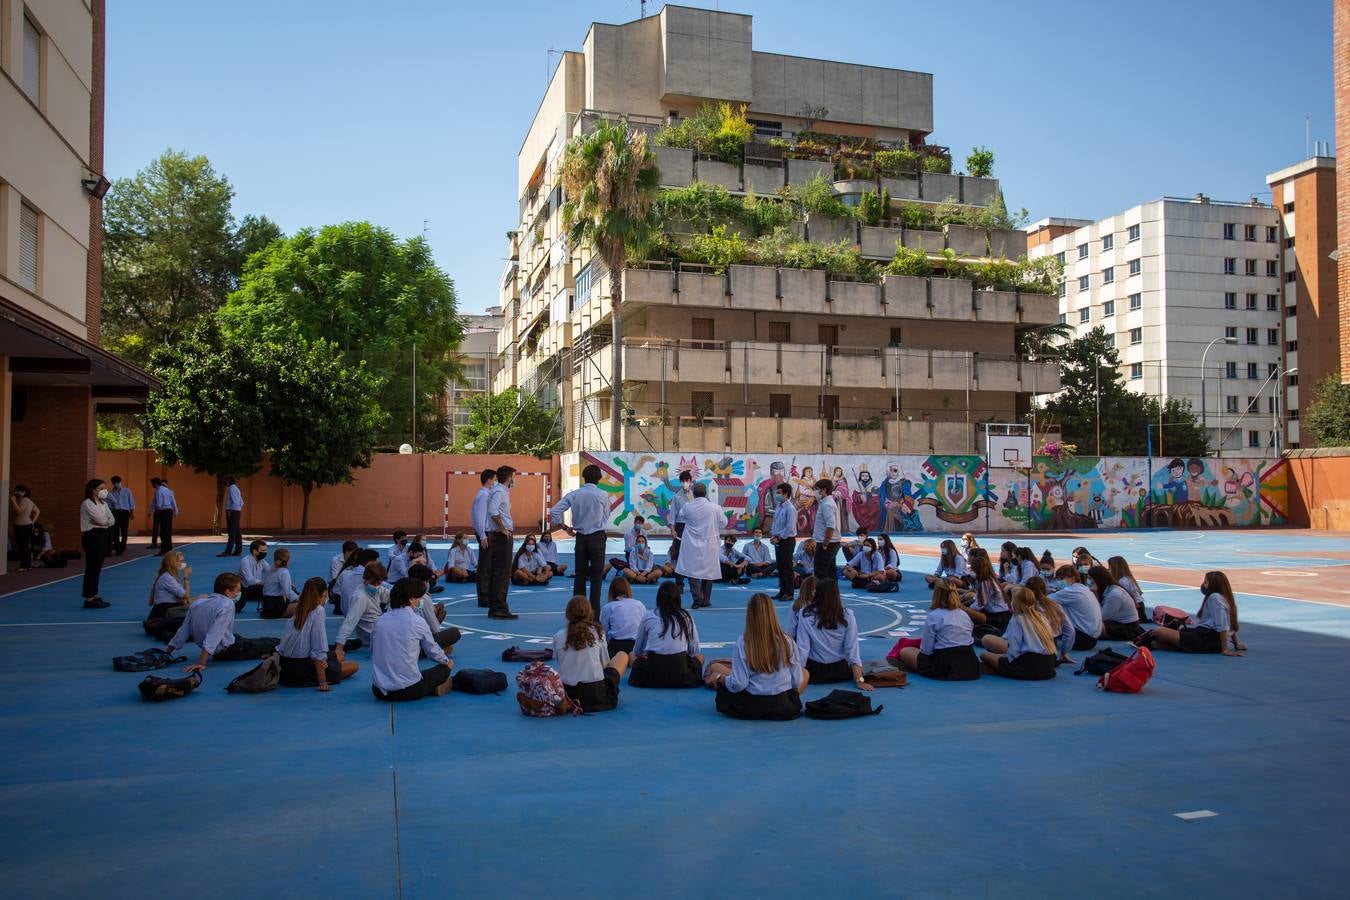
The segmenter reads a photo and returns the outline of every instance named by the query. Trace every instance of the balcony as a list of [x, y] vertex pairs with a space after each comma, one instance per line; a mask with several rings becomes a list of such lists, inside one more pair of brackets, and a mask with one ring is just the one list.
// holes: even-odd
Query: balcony
[[[962, 422], [936, 421], [897, 421], [893, 416], [876, 423], [837, 422], [833, 427], [818, 417], [775, 418], [754, 416], [732, 415], [716, 418], [672, 417], [667, 421], [630, 419], [622, 429], [623, 451], [737, 453], [758, 452], [919, 455], [975, 452], [975, 428]], [[609, 422], [593, 423], [587, 420], [577, 434], [578, 449], [596, 449], [608, 446]]]

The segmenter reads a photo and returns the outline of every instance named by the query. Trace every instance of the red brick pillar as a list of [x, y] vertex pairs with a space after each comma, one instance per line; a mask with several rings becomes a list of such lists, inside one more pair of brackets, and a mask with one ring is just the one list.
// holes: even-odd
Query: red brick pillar
[[1350, 0], [1334, 0], [1334, 85], [1337, 161], [1336, 171], [1337, 187], [1337, 241], [1339, 249], [1337, 294], [1339, 303], [1339, 357], [1342, 383], [1350, 383], [1350, 159], [1343, 159], [1342, 151], [1350, 152]]
[[85, 484], [95, 473], [95, 429], [91, 396], [89, 387], [21, 387], [16, 389], [11, 444], [11, 484], [26, 484], [31, 490], [33, 500], [41, 511], [40, 519], [53, 534], [53, 545], [56, 550], [79, 549], [79, 510]]

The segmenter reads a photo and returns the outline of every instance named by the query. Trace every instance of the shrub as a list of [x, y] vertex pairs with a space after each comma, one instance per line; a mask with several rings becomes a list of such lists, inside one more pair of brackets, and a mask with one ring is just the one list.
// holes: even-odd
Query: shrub
[[921, 154], [914, 150], [907, 148], [902, 148], [891, 150], [882, 150], [875, 153], [874, 161], [879, 174], [886, 177], [895, 177], [904, 172], [915, 172]]
[[986, 147], [975, 146], [966, 160], [966, 167], [969, 175], [977, 177], [988, 177], [992, 175], [994, 159], [994, 153]]
[[976, 288], [990, 288], [998, 290], [1015, 290], [1020, 286], [1022, 273], [1018, 263], [1004, 259], [991, 259], [967, 265], [966, 270], [968, 276]]
[[742, 202], [742, 218], [753, 230], [756, 235], [765, 235], [780, 227], [788, 226], [800, 220], [800, 214], [796, 205], [789, 201], [763, 198], [748, 190]]
[[815, 178], [793, 190], [793, 195], [806, 212], [832, 219], [842, 218], [850, 215], [850, 209], [838, 199], [834, 192], [832, 184], [826, 180], [822, 174], [817, 174]]
[[951, 224], [963, 225], [971, 224], [970, 220], [975, 208], [960, 204], [954, 197], [948, 197], [937, 206], [933, 213], [934, 222], [940, 226]]
[[728, 102], [723, 102], [717, 105], [717, 127], [713, 134], [710, 147], [705, 151], [714, 153], [727, 162], [735, 162], [740, 160], [744, 147], [753, 134], [754, 129], [746, 117], [747, 106], [743, 104], [736, 106]]
[[950, 174], [951, 170], [951, 161], [950, 157], [936, 154], [926, 154], [923, 159], [922, 166], [924, 172], [931, 173]]
[[715, 156], [727, 162], [739, 161], [744, 146], [753, 134], [753, 127], [746, 118], [746, 107], [725, 103], [715, 105], [705, 103], [697, 113], [670, 123], [657, 131], [651, 142], [657, 146], [680, 147]]
[[938, 226], [929, 207], [917, 204], [906, 204], [901, 206], [898, 218], [904, 227], [917, 230], [938, 230]]
[[863, 258], [858, 247], [845, 240], [834, 244], [821, 244], [799, 240], [784, 226], [751, 242], [748, 259], [759, 265], [801, 269], [822, 269], [831, 275], [849, 275], [874, 278], [878, 267], [872, 262]]
[[737, 221], [744, 215], [744, 208], [740, 200], [731, 196], [724, 187], [696, 181], [685, 187], [664, 189], [660, 191], [655, 206], [656, 212], [664, 224], [682, 220], [690, 222], [698, 232], [707, 232], [715, 225]]
[[686, 262], [701, 263], [713, 266], [718, 273], [724, 272], [727, 266], [741, 263], [749, 259], [748, 245], [745, 239], [737, 233], [728, 233], [727, 225], [718, 225], [708, 234], [695, 235], [680, 251], [680, 258]]
[[968, 267], [967, 264], [959, 260], [955, 252], [950, 248], [945, 248], [942, 253], [943, 259], [943, 266], [946, 277], [951, 278], [965, 278], [969, 277], [967, 271]]
[[931, 267], [926, 253], [920, 250], [905, 248], [897, 243], [896, 251], [892, 259], [883, 269], [884, 274], [925, 277], [931, 273]]
[[866, 225], [876, 226], [880, 225], [882, 218], [882, 201], [875, 191], [868, 191], [862, 195], [855, 212], [859, 221]]

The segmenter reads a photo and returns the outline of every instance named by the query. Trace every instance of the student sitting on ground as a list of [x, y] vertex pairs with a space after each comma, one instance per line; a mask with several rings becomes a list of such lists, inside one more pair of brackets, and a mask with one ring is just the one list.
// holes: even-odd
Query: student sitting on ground
[[1136, 610], [1141, 620], [1144, 615], [1143, 608], [1144, 602], [1142, 589], [1134, 577], [1126, 560], [1121, 556], [1116, 555], [1109, 558], [1107, 562], [1107, 568], [1118, 584], [1128, 592], [1136, 606]]
[[358, 669], [357, 662], [345, 662], [345, 653], [340, 644], [330, 651], [325, 628], [325, 607], [328, 597], [326, 583], [322, 578], [314, 577], [305, 582], [290, 618], [286, 622], [278, 649], [280, 656], [280, 684], [289, 687], [316, 687], [321, 691], [328, 692], [329, 686], [353, 675]]
[[877, 538], [877, 549], [882, 561], [886, 581], [893, 582], [899, 582], [902, 578], [899, 555], [888, 535], [882, 532]]
[[708, 682], [716, 688], [716, 707], [719, 712], [732, 718], [749, 719], [787, 720], [798, 718], [802, 713], [801, 694], [810, 682], [810, 673], [804, 670], [796, 644], [782, 632], [770, 597], [763, 592], [752, 595], [747, 608], [744, 632], [734, 646], [731, 666], [716, 662], [709, 665]]
[[241, 611], [246, 603], [260, 604], [263, 596], [263, 583], [271, 568], [266, 559], [268, 549], [267, 542], [263, 540], [255, 540], [250, 543], [249, 552], [241, 557], [238, 570], [242, 585], [242, 591], [236, 611]]
[[721, 581], [734, 584], [745, 584], [751, 580], [745, 574], [748, 567], [748, 562], [743, 554], [735, 548], [736, 538], [732, 535], [727, 535], [724, 539], [719, 558], [722, 576]]
[[197, 599], [189, 605], [187, 616], [178, 631], [165, 647], [170, 655], [188, 643], [195, 643], [202, 649], [198, 660], [184, 669], [189, 672], [204, 670], [208, 660], [224, 661], [257, 660], [272, 653], [277, 646], [278, 638], [248, 638], [235, 635], [233, 631], [236, 604], [242, 592], [241, 580], [236, 573], [226, 572], [216, 576], [212, 593]]
[[1074, 660], [1068, 655], [1076, 640], [1076, 632], [1065, 610], [1048, 595], [1046, 582], [1038, 576], [1028, 580], [1025, 586], [1032, 594], [1038, 608], [1056, 634], [1056, 647], [1059, 654], [1057, 664], [1075, 664]]
[[995, 576], [988, 554], [974, 553], [970, 561], [972, 576], [972, 591], [967, 597], [963, 609], [975, 625], [983, 626], [982, 633], [1002, 634], [1011, 615], [1003, 585]]
[[1062, 586], [1053, 596], [1054, 601], [1064, 610], [1076, 632], [1072, 650], [1081, 651], [1093, 649], [1103, 629], [1101, 606], [1095, 594], [1083, 583], [1075, 566], [1063, 565], [1056, 571], [1055, 576]]
[[444, 604], [435, 601], [430, 594], [430, 579], [433, 573], [429, 566], [422, 563], [414, 563], [409, 570], [409, 578], [429, 586], [426, 595], [421, 598], [421, 603], [416, 607], [427, 623], [438, 645], [450, 652], [449, 648], [461, 638], [461, 631], [453, 626], [443, 626], [446, 610]]
[[375, 622], [388, 607], [390, 591], [385, 583], [387, 571], [377, 559], [366, 565], [363, 571], [361, 587], [351, 590], [351, 595], [344, 599], [345, 615], [336, 637], [336, 643], [348, 651], [357, 649], [370, 640]]
[[983, 550], [979, 546], [974, 534], [968, 532], [961, 535], [961, 540], [960, 553], [969, 563], [970, 551], [977, 549]]
[[654, 688], [692, 688], [702, 684], [703, 657], [700, 651], [698, 632], [693, 617], [681, 605], [681, 588], [673, 582], [666, 582], [658, 589], [655, 610], [646, 614], [640, 624], [633, 652], [632, 664], [628, 682], [630, 686]]
[[476, 581], [478, 561], [477, 553], [467, 545], [464, 534], [461, 532], [454, 535], [451, 547], [448, 552], [443, 573], [447, 581], [455, 583], [467, 583]]
[[1094, 565], [1100, 564], [1093, 554], [1084, 546], [1080, 546], [1073, 549], [1071, 556], [1073, 564], [1080, 576], [1080, 582], [1085, 578], [1089, 569]]
[[617, 708], [620, 681], [629, 664], [629, 655], [621, 650], [612, 656], [608, 652], [602, 628], [594, 622], [589, 598], [575, 595], [568, 603], [565, 612], [567, 625], [553, 636], [555, 662], [567, 696], [586, 713], [606, 711]]
[[554, 576], [565, 576], [568, 566], [558, 562], [558, 552], [556, 543], [546, 525], [539, 538], [539, 551], [548, 563]]
[[186, 604], [190, 589], [191, 566], [186, 566], [182, 552], [174, 550], [162, 556], [160, 564], [148, 598], [149, 604], [152, 608], [148, 619], [162, 619], [166, 612], [171, 607]]
[[290, 551], [285, 548], [277, 548], [273, 554], [273, 564], [263, 582], [261, 617], [271, 619], [293, 616], [299, 596], [293, 585], [292, 575], [289, 569]]
[[1038, 565], [1042, 578], [1046, 577], [1046, 571], [1052, 574], [1057, 567], [1053, 555], [1047, 547], [1043, 552], [1038, 561]]
[[1195, 653], [1222, 653], [1227, 656], [1238, 656], [1248, 648], [1238, 639], [1239, 627], [1238, 612], [1230, 583], [1225, 573], [1212, 570], [1205, 575], [1200, 588], [1204, 600], [1198, 613], [1179, 629], [1158, 626], [1144, 632], [1136, 638], [1135, 643], [1141, 646]]
[[1030, 547], [1018, 547], [1016, 553], [1016, 572], [1005, 579], [1006, 582], [1013, 584], [1024, 585], [1028, 579], [1039, 575], [1039, 565], [1038, 558]]
[[346, 597], [353, 596], [361, 588], [365, 568], [368, 564], [379, 560], [379, 552], [372, 548], [357, 548], [344, 564], [344, 567], [330, 591], [330, 599], [334, 602], [334, 614], [344, 614]]
[[1090, 568], [1088, 573], [1089, 585], [1100, 602], [1103, 627], [1100, 637], [1109, 640], [1133, 640], [1142, 630], [1133, 598], [1115, 579], [1106, 568], [1098, 565]]
[[512, 564], [512, 583], [519, 586], [546, 585], [552, 576], [552, 570], [544, 557], [539, 552], [536, 538], [532, 534], [524, 540]]
[[339, 553], [330, 558], [328, 584], [334, 584], [338, 577], [360, 548], [356, 542], [351, 540], [345, 540]]
[[631, 583], [646, 584], [659, 582], [662, 574], [662, 569], [656, 565], [654, 555], [648, 544], [645, 536], [640, 536], [629, 553], [628, 566], [622, 575]]
[[386, 570], [391, 583], [406, 578], [411, 561], [409, 557], [409, 544], [406, 532], [398, 529], [392, 534], [393, 541], [386, 566]]
[[[435, 640], [427, 623], [417, 608], [426, 592], [426, 584], [411, 578], [404, 578], [395, 583], [389, 593], [389, 610], [377, 618], [371, 634], [372, 692], [377, 699], [388, 701], [414, 701], [431, 695], [442, 696], [451, 690], [450, 673], [453, 664]], [[437, 665], [422, 671], [417, 663], [423, 653]], [[383, 565], [372, 563], [376, 566], [383, 572]]]
[[645, 606], [633, 597], [630, 583], [624, 577], [616, 577], [610, 585], [607, 602], [601, 610], [600, 624], [607, 637], [607, 649], [612, 658], [619, 651], [631, 653], [633, 649], [641, 622], [647, 611]]
[[863, 548], [848, 561], [843, 570], [843, 576], [857, 588], [865, 587], [869, 582], [884, 580], [885, 576], [884, 561], [878, 552], [875, 540], [868, 538], [863, 542]]
[[958, 552], [955, 542], [951, 540], [944, 540], [940, 545], [940, 558], [932, 575], [924, 576], [929, 587], [935, 587], [938, 582], [943, 582], [953, 578], [963, 581], [971, 575], [970, 567], [966, 559]]
[[763, 578], [772, 576], [776, 574], [776, 569], [773, 550], [771, 546], [763, 542], [763, 528], [754, 528], [751, 542], [744, 547], [743, 554], [747, 563], [747, 574], [752, 578]]
[[814, 575], [807, 575], [801, 582], [797, 597], [792, 606], [792, 613], [790, 629], [791, 633], [795, 635], [795, 623], [802, 610], [814, 603], [818, 582]]
[[980, 660], [993, 672], [1008, 678], [1023, 680], [1047, 680], [1055, 677], [1057, 651], [1054, 630], [1040, 610], [1031, 591], [1019, 585], [1010, 591], [1013, 614], [1003, 637], [987, 636], [981, 641], [986, 649]]
[[628, 566], [627, 557], [635, 547], [638, 537], [644, 535], [645, 520], [643, 516], [636, 515], [630, 528], [623, 533], [624, 545], [624, 556], [609, 559], [609, 567], [617, 575], [621, 575]]
[[842, 549], [846, 559], [851, 559], [863, 550], [865, 544], [869, 537], [869, 533], [868, 529], [860, 527], [856, 532], [853, 539], [842, 543]]
[[1001, 544], [998, 562], [998, 572], [999, 580], [1005, 582], [1016, 580], [1019, 569], [1019, 557], [1017, 545], [1010, 541], [1006, 541]]
[[794, 621], [792, 630], [798, 654], [813, 683], [842, 683], [853, 680], [861, 690], [872, 691], [872, 686], [864, 682], [857, 625], [853, 612], [842, 605], [837, 580], [828, 580], [817, 585], [812, 603], [802, 609]]
[[814, 575], [814, 559], [817, 547], [814, 540], [807, 537], [795, 550], [792, 557], [794, 574], [801, 579]]
[[975, 680], [980, 676], [979, 660], [973, 651], [972, 619], [962, 608], [957, 588], [948, 582], [940, 581], [934, 585], [929, 611], [921, 632], [921, 643], [919, 647], [905, 647], [899, 651], [898, 660], [903, 667], [927, 678], [956, 681]]

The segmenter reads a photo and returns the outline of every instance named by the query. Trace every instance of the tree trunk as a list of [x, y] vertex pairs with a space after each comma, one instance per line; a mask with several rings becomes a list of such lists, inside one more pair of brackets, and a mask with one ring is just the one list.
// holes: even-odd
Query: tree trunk
[[612, 366], [612, 393], [610, 450], [616, 452], [622, 450], [621, 434], [623, 409], [622, 384], [622, 324], [621, 313], [623, 269], [612, 269], [610, 274], [611, 284], [613, 365]]
[[215, 504], [213, 515], [212, 529], [215, 534], [221, 534], [224, 530], [223, 501], [225, 489], [224, 475], [216, 475], [216, 491]]
[[302, 508], [301, 535], [307, 534], [308, 524], [308, 511], [312, 484], [304, 484], [302, 488], [303, 499]]

